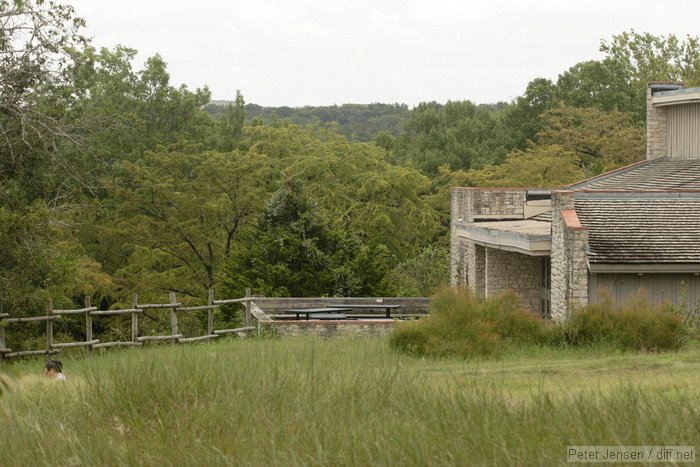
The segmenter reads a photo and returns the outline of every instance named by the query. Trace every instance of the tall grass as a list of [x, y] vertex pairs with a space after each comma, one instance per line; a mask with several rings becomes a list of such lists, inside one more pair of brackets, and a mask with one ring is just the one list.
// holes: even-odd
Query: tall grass
[[[597, 386], [600, 356], [565, 351], [558, 354], [507, 357], [504, 361], [423, 360], [394, 353], [382, 338], [322, 340], [290, 339], [233, 341], [174, 348], [164, 347], [114, 353], [88, 360], [66, 361], [64, 367], [69, 380], [63, 384], [25, 376], [30, 367], [20, 366], [20, 383], [0, 401], [0, 465], [553, 465], [565, 463], [566, 445], [683, 445], [696, 443], [700, 432], [699, 380], [700, 360], [698, 351], [675, 354], [678, 363], [664, 355], [622, 357], [611, 365], [632, 369], [627, 383]], [[649, 383], [657, 363], [664, 365], [658, 375], [677, 368], [677, 384]], [[567, 383], [551, 387], [544, 384], [563, 375], [584, 382], [587, 375], [594, 383], [577, 391]], [[544, 365], [551, 369], [544, 373], [536, 371]]]

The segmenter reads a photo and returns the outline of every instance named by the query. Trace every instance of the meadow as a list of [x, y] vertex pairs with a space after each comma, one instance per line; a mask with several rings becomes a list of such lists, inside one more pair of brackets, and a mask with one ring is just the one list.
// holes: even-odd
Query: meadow
[[346, 339], [273, 338], [223, 341], [191, 346], [158, 346], [97, 354], [92, 359], [63, 357], [67, 383], [48, 381], [42, 375], [43, 360], [26, 360], [12, 366], [11, 389], [0, 398], [0, 465], [565, 465], [567, 445], [697, 445], [700, 438], [700, 348], [696, 345], [668, 353], [626, 353], [602, 349], [559, 349], [526, 347], [499, 357], [463, 359], [414, 357], [394, 352], [383, 337]]

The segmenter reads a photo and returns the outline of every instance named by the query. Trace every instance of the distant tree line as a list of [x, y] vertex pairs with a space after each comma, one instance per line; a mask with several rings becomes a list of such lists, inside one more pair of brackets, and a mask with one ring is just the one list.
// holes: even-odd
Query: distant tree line
[[[260, 121], [270, 124], [283, 120], [304, 127], [310, 125], [317, 127], [335, 127], [336, 131], [350, 140], [368, 142], [376, 133], [384, 131], [394, 135], [400, 134], [403, 130], [403, 126], [410, 116], [410, 112], [407, 104], [393, 104], [374, 103], [370, 104], [346, 104], [329, 106], [279, 107], [265, 107], [255, 104], [246, 104], [245, 109], [248, 122]], [[223, 101], [219, 101], [205, 105], [204, 110], [215, 117], [220, 117], [226, 112], [226, 106], [231, 102]]]

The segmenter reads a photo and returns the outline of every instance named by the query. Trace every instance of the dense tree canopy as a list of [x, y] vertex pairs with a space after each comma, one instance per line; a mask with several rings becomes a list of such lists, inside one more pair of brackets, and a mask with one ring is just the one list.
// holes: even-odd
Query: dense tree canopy
[[384, 285], [387, 268], [388, 251], [383, 245], [370, 245], [346, 230], [334, 229], [317, 204], [305, 194], [293, 179], [287, 179], [273, 195], [259, 217], [254, 235], [246, 243], [246, 248], [238, 248], [227, 263], [223, 281], [225, 289], [231, 294], [240, 295], [246, 287], [252, 286], [259, 293], [275, 296], [321, 296], [329, 294], [343, 296], [384, 295], [386, 291]]
[[127, 304], [132, 291], [155, 301], [176, 290], [185, 301], [201, 302], [210, 286], [235, 295], [252, 286], [255, 293], [283, 295], [344, 295], [429, 294], [446, 281], [450, 186], [559, 186], [638, 160], [644, 156], [644, 95], [647, 80], [680, 80], [689, 85], [700, 84], [700, 52], [698, 40], [625, 32], [601, 43], [604, 59], [574, 64], [555, 81], [535, 77], [513, 102], [479, 106], [469, 101], [423, 103], [411, 109], [402, 104], [347, 105], [323, 108], [267, 109], [246, 103], [240, 91], [229, 105], [204, 108], [210, 100], [210, 91], [171, 84], [166, 64], [158, 54], [141, 62], [131, 48], [96, 49], [80, 35], [83, 24], [70, 7], [43, 1], [0, 2], [0, 313], [37, 314], [51, 297], [57, 306], [80, 305], [84, 293], [104, 307]]
[[69, 112], [71, 98], [60, 91], [68, 82], [64, 72], [71, 59], [63, 50], [67, 47], [78, 47], [85, 41], [78, 33], [83, 21], [74, 18], [72, 7], [40, 3], [16, 3], [0, 2], [0, 312], [22, 312], [29, 309], [42, 309], [49, 294], [62, 298], [70, 295], [74, 276], [81, 262], [68, 252], [69, 247], [61, 242], [57, 234], [68, 221], [66, 214], [71, 205], [71, 190], [80, 178], [73, 169], [82, 163], [62, 148], [72, 146], [77, 138], [77, 127]]
[[441, 165], [446, 165], [453, 169], [461, 169], [478, 168], [488, 164], [500, 162], [509, 150], [509, 143], [504, 136], [505, 131], [500, 114], [488, 106], [478, 106], [468, 101], [449, 102], [443, 106], [434, 102], [420, 104], [412, 111], [411, 116], [405, 126], [405, 133], [398, 139], [391, 152], [390, 159], [393, 163], [414, 166], [427, 175], [434, 176]]

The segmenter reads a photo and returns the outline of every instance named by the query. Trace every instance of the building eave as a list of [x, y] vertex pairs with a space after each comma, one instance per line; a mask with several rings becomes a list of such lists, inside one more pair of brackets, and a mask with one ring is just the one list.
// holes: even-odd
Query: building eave
[[700, 274], [700, 263], [614, 263], [593, 263], [589, 261], [588, 265], [590, 273], [633, 273], [637, 274], [650, 273], [689, 273]]
[[686, 88], [684, 89], [672, 90], [655, 93], [652, 98], [652, 104], [657, 107], [672, 105], [687, 104], [691, 104], [700, 102], [700, 88]]
[[479, 227], [473, 224], [463, 224], [457, 226], [457, 235], [463, 238], [467, 238], [475, 243], [486, 247], [503, 250], [516, 252], [532, 256], [549, 256], [551, 253], [551, 235], [545, 235], [531, 234]]

